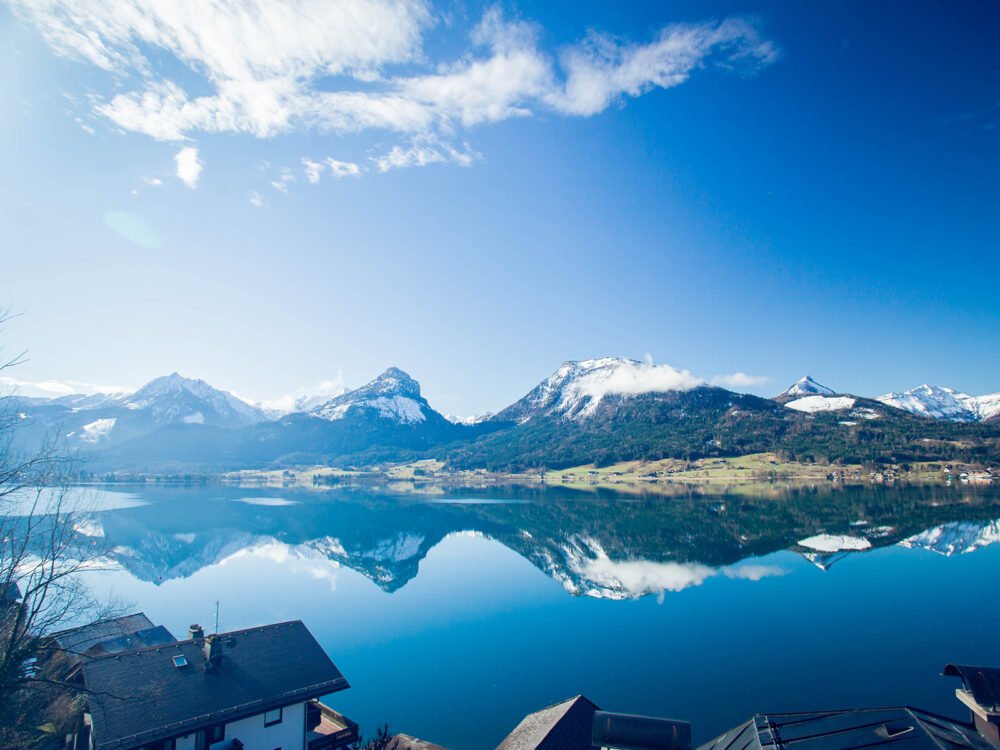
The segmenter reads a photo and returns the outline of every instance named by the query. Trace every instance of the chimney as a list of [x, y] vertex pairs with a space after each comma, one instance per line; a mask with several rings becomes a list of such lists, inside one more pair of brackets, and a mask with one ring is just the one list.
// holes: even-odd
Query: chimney
[[210, 668], [217, 667], [222, 660], [223, 652], [223, 640], [217, 635], [209, 635], [204, 640], [203, 651], [206, 661], [206, 668]]
[[956, 698], [970, 710], [975, 727], [980, 736], [994, 748], [1000, 750], [1000, 668], [995, 668], [949, 664], [944, 669], [943, 675], [960, 677], [963, 683], [962, 688], [956, 689]]
[[204, 637], [204, 631], [202, 627], [198, 624], [190, 624], [188, 634], [190, 640], [203, 639]]

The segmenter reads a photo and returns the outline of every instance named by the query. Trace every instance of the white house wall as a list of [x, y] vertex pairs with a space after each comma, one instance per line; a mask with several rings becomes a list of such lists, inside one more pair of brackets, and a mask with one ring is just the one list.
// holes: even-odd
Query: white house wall
[[261, 714], [226, 724], [224, 741], [209, 746], [209, 750], [221, 750], [228, 747], [230, 742], [237, 738], [243, 743], [245, 750], [274, 750], [279, 747], [283, 750], [303, 750], [305, 733], [305, 702], [284, 707], [281, 723], [268, 727], [264, 727], [264, 715]]

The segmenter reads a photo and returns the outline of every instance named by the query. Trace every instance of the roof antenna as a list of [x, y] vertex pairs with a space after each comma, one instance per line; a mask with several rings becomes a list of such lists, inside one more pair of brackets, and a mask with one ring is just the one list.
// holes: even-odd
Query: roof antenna
[[214, 632], [217, 636], [219, 627], [219, 602], [218, 599], [215, 603], [215, 625]]

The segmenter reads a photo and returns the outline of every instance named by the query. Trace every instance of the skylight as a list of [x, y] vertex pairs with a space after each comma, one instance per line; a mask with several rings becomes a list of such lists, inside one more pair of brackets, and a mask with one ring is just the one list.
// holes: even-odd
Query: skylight
[[180, 668], [188, 665], [188, 661], [184, 655], [176, 655], [172, 657], [172, 661], [175, 667]]

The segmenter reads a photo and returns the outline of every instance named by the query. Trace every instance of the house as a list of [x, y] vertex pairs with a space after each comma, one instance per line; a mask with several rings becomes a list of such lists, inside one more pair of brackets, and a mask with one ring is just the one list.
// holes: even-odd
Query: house
[[321, 703], [317, 699], [350, 686], [301, 620], [206, 636], [200, 626], [192, 625], [188, 639], [89, 658], [82, 662], [81, 673], [89, 705], [74, 745], [77, 750], [330, 750], [358, 740], [357, 725]]
[[527, 715], [502, 742], [496, 750], [590, 750], [595, 747], [610, 750], [691, 750], [690, 723], [671, 720], [602, 711], [582, 694]]
[[83, 661], [94, 657], [177, 642], [175, 638], [164, 626], [155, 626], [143, 612], [103, 620], [51, 634], [48, 640], [56, 656], [64, 661], [67, 676], [71, 678]]
[[[948, 664], [943, 674], [962, 678], [963, 686], [956, 691], [957, 698], [971, 711], [972, 723], [965, 723], [911, 707], [841, 709], [815, 712], [756, 714], [747, 721], [700, 746], [696, 750], [914, 750], [1000, 750], [1000, 669]], [[500, 745], [497, 750], [691, 750], [691, 727], [685, 722], [604, 712], [582, 695], [527, 715]]]

